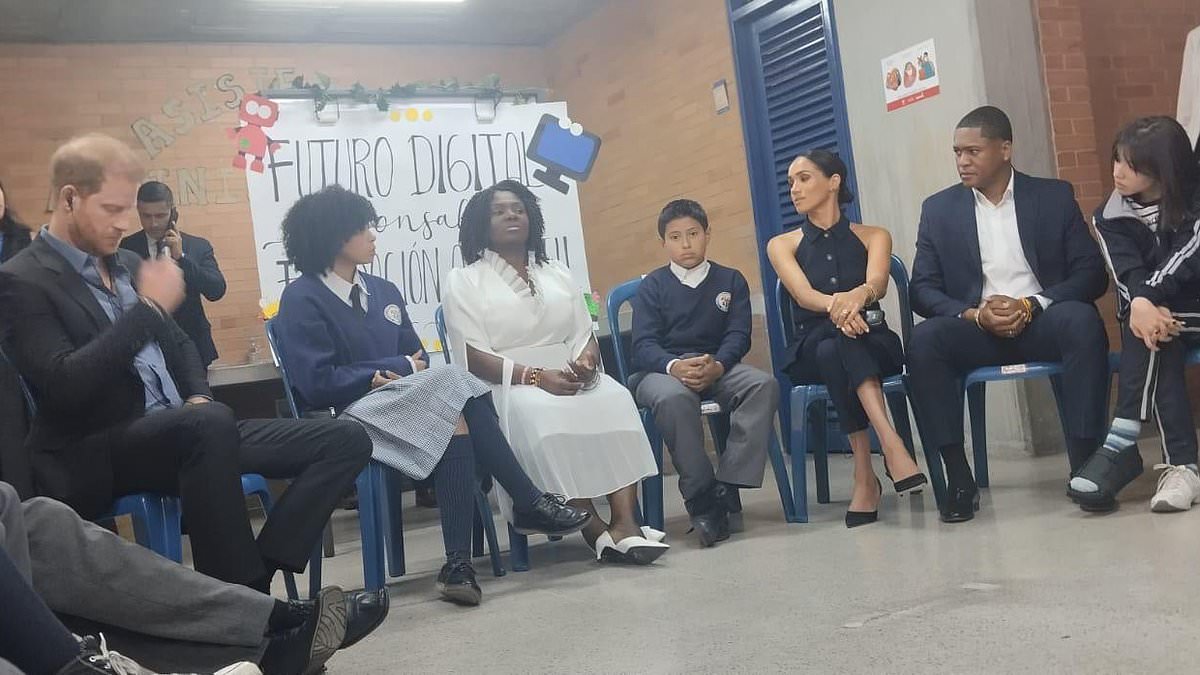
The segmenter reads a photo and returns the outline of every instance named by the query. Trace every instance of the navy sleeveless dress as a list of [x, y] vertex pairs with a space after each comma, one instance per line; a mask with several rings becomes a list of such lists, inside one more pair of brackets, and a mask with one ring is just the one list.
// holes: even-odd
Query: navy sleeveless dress
[[[833, 323], [826, 312], [809, 310], [793, 302], [791, 306], [793, 339], [788, 348], [792, 361], [784, 370], [795, 384], [825, 384], [837, 411], [842, 431], [849, 434], [867, 429], [868, 421], [855, 389], [868, 379], [899, 374], [903, 366], [903, 350], [899, 336], [887, 327], [886, 322], [872, 328], [870, 332], [857, 338], [846, 337]], [[803, 237], [795, 252], [795, 258], [814, 289], [825, 294], [849, 291], [866, 282], [867, 251], [861, 240], [851, 229], [848, 218], [844, 216], [827, 231], [806, 220], [800, 225]], [[879, 309], [878, 302], [864, 309]]]

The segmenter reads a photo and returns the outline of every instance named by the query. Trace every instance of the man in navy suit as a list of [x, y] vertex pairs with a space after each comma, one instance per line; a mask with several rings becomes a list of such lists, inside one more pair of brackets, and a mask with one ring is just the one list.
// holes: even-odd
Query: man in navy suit
[[201, 358], [205, 370], [218, 356], [211, 334], [211, 326], [203, 308], [201, 296], [212, 302], [220, 300], [226, 292], [226, 282], [218, 266], [212, 245], [206, 239], [179, 231], [177, 226], [178, 214], [170, 187], [158, 181], [148, 181], [140, 186], [137, 197], [137, 208], [143, 231], [124, 238], [120, 247], [134, 252], [144, 259], [170, 256], [182, 270], [186, 289], [185, 299], [173, 316], [176, 322], [194, 343]]
[[1064, 181], [1031, 177], [1012, 169], [1012, 125], [1003, 111], [988, 105], [972, 111], [960, 121], [954, 135], [954, 150], [961, 183], [930, 196], [923, 204], [910, 292], [913, 309], [927, 320], [917, 325], [907, 348], [913, 403], [921, 423], [922, 442], [938, 447], [947, 472], [948, 490], [940, 511], [944, 522], [970, 521], [978, 507], [978, 491], [963, 449], [963, 377], [975, 368], [1041, 361], [1063, 362], [1062, 397], [1070, 465], [1076, 472], [1098, 447], [1098, 437], [1105, 424], [1104, 403], [1108, 381], [1106, 332], [1093, 302], [1107, 290], [1107, 276], [1102, 256], [1084, 221], [1070, 185]]

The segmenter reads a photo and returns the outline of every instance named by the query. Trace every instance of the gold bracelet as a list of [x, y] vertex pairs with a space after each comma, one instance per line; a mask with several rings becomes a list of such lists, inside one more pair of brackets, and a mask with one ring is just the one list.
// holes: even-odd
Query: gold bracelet
[[980, 312], [978, 308], [976, 308], [976, 315], [974, 319], [978, 329], [982, 331], [986, 330], [982, 326], [980, 319]]
[[866, 304], [870, 305], [878, 301], [878, 297], [877, 293], [873, 287], [866, 283], [862, 285], [867, 289], [868, 293], [868, 300]]
[[541, 381], [541, 377], [543, 369], [539, 367], [532, 369], [531, 376], [531, 381], [530, 383], [532, 386], [540, 388]]

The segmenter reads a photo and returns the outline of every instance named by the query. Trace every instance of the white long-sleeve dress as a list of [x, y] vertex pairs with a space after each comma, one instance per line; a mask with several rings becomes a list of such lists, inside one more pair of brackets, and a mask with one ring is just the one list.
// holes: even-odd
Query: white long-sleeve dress
[[[555, 396], [535, 387], [505, 384], [491, 385], [502, 427], [522, 467], [539, 488], [574, 498], [601, 497], [658, 472], [633, 399], [627, 389], [606, 375], [601, 375], [597, 386], [573, 396]], [[581, 292], [565, 267], [556, 262], [537, 264], [531, 259], [528, 270], [534, 291], [501, 256], [487, 250], [482, 259], [464, 268], [451, 270], [442, 298], [451, 356], [458, 363], [466, 363], [466, 345], [504, 359], [503, 382], [511, 382], [514, 363], [557, 370], [580, 355], [592, 336], [592, 323]], [[506, 516], [511, 517], [509, 499], [500, 500]]]

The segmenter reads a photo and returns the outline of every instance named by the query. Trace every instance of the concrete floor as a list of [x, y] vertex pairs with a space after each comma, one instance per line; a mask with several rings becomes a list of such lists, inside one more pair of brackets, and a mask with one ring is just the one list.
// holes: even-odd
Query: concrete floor
[[[600, 566], [576, 536], [559, 542], [531, 541], [532, 571], [492, 578], [485, 558], [477, 561], [485, 601], [479, 608], [460, 608], [438, 600], [433, 581], [442, 558], [435, 511], [406, 508], [406, 540], [410, 574], [391, 582], [392, 615], [371, 637], [329, 662], [329, 673], [647, 673], [724, 672], [906, 673], [1195, 672], [1200, 618], [1197, 560], [1200, 556], [1200, 513], [1151, 514], [1147, 505], [1157, 478], [1149, 470], [1124, 496], [1119, 512], [1105, 516], [1085, 515], [1064, 496], [1065, 458], [992, 458], [992, 487], [983, 493], [981, 514], [970, 524], [940, 524], [931, 493], [901, 499], [885, 490], [879, 523], [849, 531], [843, 525], [851, 468], [849, 458], [831, 458], [834, 504], [810, 506], [810, 524], [784, 524], [774, 486], [744, 493], [747, 532], [711, 549], [701, 550], [690, 535], [673, 479], [668, 487], [667, 526], [673, 549], [649, 569]], [[362, 586], [355, 515], [340, 511], [336, 524], [338, 556], [325, 562], [325, 580], [349, 588]]]

